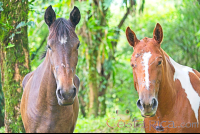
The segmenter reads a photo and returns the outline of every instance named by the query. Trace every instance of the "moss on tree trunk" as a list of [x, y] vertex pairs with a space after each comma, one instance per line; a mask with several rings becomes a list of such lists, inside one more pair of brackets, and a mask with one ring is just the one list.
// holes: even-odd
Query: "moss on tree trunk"
[[99, 116], [98, 115], [98, 86], [97, 79], [98, 81], [97, 77], [98, 73], [96, 69], [96, 58], [98, 53], [97, 51], [97, 47], [95, 46], [90, 45], [90, 50], [92, 50], [90, 54], [88, 55], [90, 55], [89, 60], [89, 88], [90, 89], [89, 94], [90, 98], [89, 96], [89, 115], [93, 115], [95, 117]]
[[[27, 22], [28, 18], [28, 0], [3, 0], [3, 11], [0, 16], [0, 20], [3, 24], [0, 36], [1, 58], [2, 87], [3, 89], [5, 100], [5, 131], [11, 133], [24, 132], [24, 129], [21, 117], [20, 110], [20, 104], [23, 91], [22, 86], [22, 81], [24, 77], [30, 70], [29, 56], [28, 49], [28, 43], [27, 26], [19, 27], [21, 28], [16, 29], [16, 26], [21, 22]], [[12, 43], [14, 46], [9, 48]], [[16, 34], [12, 37], [13, 32]]]
[[4, 126], [4, 110], [3, 112], [4, 108], [4, 97], [1, 84], [1, 69], [0, 72], [0, 127]]

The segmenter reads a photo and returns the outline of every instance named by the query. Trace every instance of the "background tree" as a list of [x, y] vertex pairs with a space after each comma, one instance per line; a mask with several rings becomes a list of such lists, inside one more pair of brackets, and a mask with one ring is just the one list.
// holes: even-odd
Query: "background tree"
[[29, 59], [28, 42], [27, 25], [28, 17], [28, 0], [12, 0], [10, 1], [4, 0], [0, 3], [3, 4], [2, 8], [3, 10], [0, 17], [1, 30], [0, 39], [1, 69], [1, 76], [2, 86], [5, 98], [5, 131], [11, 133], [16, 132], [16, 133], [20, 132], [24, 132], [24, 130], [21, 118], [20, 111], [20, 103], [23, 90], [21, 85], [23, 78], [30, 70]]
[[[126, 10], [123, 17], [115, 22], [117, 25], [110, 27], [108, 23], [110, 16], [110, 7], [112, 0], [106, 0], [108, 1], [100, 0], [94, 0], [90, 3], [91, 7], [87, 12], [89, 15], [85, 17], [84, 23], [81, 29], [81, 35], [85, 38], [84, 42], [88, 45], [88, 51], [86, 51], [88, 58], [88, 74], [89, 96], [89, 115], [94, 115], [95, 117], [99, 114], [102, 116], [104, 116], [106, 112], [106, 95], [105, 97], [107, 86], [108, 88], [108, 82], [110, 77], [112, 73], [113, 67], [112, 63], [116, 62], [115, 61], [114, 55], [116, 47], [119, 37], [121, 28], [128, 16], [131, 11], [133, 12], [133, 8], [136, 4], [136, 0], [129, 0], [131, 1], [124, 0], [123, 3], [125, 4]], [[110, 35], [111, 39], [106, 38]]]
[[4, 97], [2, 89], [1, 80], [1, 68], [0, 71], [0, 127], [4, 126]]

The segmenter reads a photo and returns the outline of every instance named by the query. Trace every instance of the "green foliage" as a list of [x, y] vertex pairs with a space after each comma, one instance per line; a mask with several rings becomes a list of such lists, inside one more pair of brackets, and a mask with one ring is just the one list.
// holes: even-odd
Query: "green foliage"
[[0, 129], [0, 133], [5, 133], [5, 127], [1, 127]]
[[[120, 122], [120, 117], [114, 112], [116, 111], [107, 111], [107, 115], [103, 117], [99, 117], [95, 118], [92, 117], [84, 118], [80, 116], [79, 117], [77, 121], [76, 127], [74, 131], [76, 133], [113, 133], [139, 133], [144, 132], [143, 124], [143, 120], [142, 118], [138, 118], [136, 119], [140, 121], [140, 123], [136, 124], [135, 122], [135, 125], [133, 119], [137, 120], [135, 119], [137, 118], [131, 118], [131, 120], [125, 123], [121, 121]], [[132, 113], [135, 115], [133, 112]]]
[[6, 48], [10, 48], [16, 46], [14, 44], [8, 43], [8, 47], [7, 45]]
[[[197, 1], [193, 0], [190, 1], [184, 0], [181, 4], [177, 2], [175, 6], [177, 9], [174, 13], [175, 18], [173, 18], [170, 25], [168, 24], [167, 26], [171, 29], [167, 29], [165, 36], [165, 40], [163, 43], [164, 46], [172, 57], [180, 63], [194, 68], [200, 71], [200, 65], [199, 56], [200, 51], [198, 47], [197, 46], [200, 41], [200, 36], [197, 34], [200, 28], [200, 18], [199, 14], [200, 12], [199, 10], [200, 6]], [[173, 30], [175, 34], [171, 34], [172, 31]], [[167, 46], [171, 45], [171, 47], [170, 48]], [[171, 31], [169, 31], [167, 30], [171, 30]]]
[[1, 77], [1, 69], [0, 71], [0, 125], [3, 126], [4, 124], [4, 96], [2, 88]]
[[0, 2], [0, 11], [3, 11], [3, 2]]

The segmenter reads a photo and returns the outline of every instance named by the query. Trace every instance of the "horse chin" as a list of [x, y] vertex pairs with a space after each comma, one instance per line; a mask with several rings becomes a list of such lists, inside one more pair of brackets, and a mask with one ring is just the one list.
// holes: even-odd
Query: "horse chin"
[[147, 118], [154, 117], [156, 113], [152, 114], [150, 114], [146, 115], [142, 114], [141, 113], [142, 117]]
[[67, 101], [59, 99], [58, 102], [59, 105], [62, 106], [68, 106], [73, 104], [74, 102], [74, 100], [70, 101]]

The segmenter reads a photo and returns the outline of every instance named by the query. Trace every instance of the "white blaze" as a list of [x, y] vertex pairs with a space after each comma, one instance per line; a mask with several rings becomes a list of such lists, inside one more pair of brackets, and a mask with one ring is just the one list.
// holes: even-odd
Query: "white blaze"
[[149, 64], [149, 60], [152, 55], [150, 52], [146, 52], [148, 53], [144, 53], [143, 57], [141, 58], [143, 58], [143, 62], [145, 73], [145, 84], [148, 91], [149, 89], [149, 84], [150, 86], [149, 82], [150, 84], [149, 79], [149, 72], [148, 71], [149, 67], [148, 62]]
[[184, 89], [191, 106], [191, 107], [194, 112], [197, 122], [198, 122], [198, 112], [200, 104], [200, 98], [198, 94], [194, 89], [191, 83], [189, 75], [189, 72], [194, 73], [192, 69], [192, 68], [185, 66], [181, 65], [177, 63], [170, 57], [170, 60], [175, 69], [174, 78], [174, 82], [177, 78], [179, 80], [181, 84], [183, 89]]
[[61, 44], [65, 44], [67, 41], [67, 36], [65, 35], [63, 35], [59, 40]]

